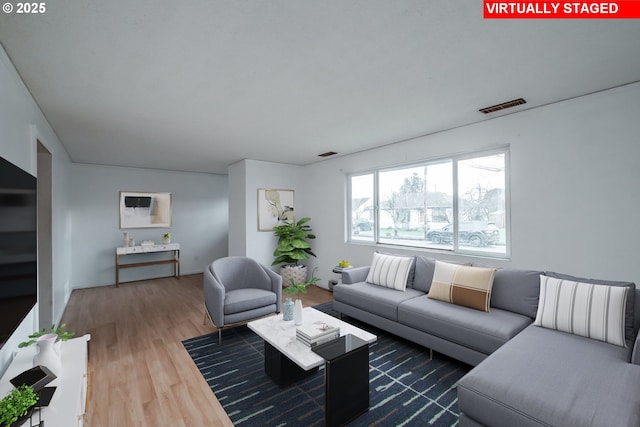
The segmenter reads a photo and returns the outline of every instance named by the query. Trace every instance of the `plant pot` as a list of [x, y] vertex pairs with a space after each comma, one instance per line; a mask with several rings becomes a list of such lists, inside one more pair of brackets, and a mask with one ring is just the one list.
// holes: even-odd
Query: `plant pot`
[[292, 278], [296, 283], [302, 283], [306, 281], [307, 273], [307, 269], [305, 265], [287, 265], [280, 268], [280, 274], [282, 278], [282, 283], [283, 287], [291, 286], [291, 282]]
[[10, 424], [10, 427], [18, 427], [23, 425], [26, 421], [30, 420], [30, 419], [33, 414], [34, 407], [32, 406], [25, 415], [17, 419], [17, 420]]
[[162, 241], [163, 244], [169, 244], [171, 243], [171, 239], [170, 237], [168, 238], [163, 238]]

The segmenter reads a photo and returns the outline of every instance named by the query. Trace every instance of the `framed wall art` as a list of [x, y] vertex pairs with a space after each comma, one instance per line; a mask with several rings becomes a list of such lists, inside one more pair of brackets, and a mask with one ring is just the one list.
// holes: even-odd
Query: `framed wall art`
[[273, 227], [280, 224], [286, 220], [294, 220], [294, 190], [280, 189], [258, 189], [258, 231], [273, 231]]
[[157, 192], [150, 193], [146, 192], [130, 192], [120, 191], [120, 229], [143, 228], [167, 228], [171, 227], [172, 208], [171, 203], [171, 193]]

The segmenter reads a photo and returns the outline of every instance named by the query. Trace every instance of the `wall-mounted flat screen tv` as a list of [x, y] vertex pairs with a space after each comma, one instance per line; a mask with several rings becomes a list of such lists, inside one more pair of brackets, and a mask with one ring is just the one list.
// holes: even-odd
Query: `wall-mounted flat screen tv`
[[0, 349], [37, 302], [37, 186], [35, 177], [1, 157], [0, 158]]

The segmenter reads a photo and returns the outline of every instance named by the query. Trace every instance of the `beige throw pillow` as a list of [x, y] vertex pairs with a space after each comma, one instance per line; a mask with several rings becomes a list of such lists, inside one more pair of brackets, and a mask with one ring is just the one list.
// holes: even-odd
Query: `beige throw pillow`
[[490, 298], [496, 269], [465, 266], [436, 261], [433, 279], [428, 296], [430, 298], [439, 300], [487, 312], [490, 310]]

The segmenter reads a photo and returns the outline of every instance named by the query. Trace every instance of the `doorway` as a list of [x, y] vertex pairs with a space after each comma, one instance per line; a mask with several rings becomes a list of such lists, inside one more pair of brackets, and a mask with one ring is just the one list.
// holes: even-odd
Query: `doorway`
[[38, 269], [38, 305], [39, 327], [49, 329], [53, 323], [53, 300], [52, 237], [52, 154], [38, 139], [37, 144], [37, 211]]

